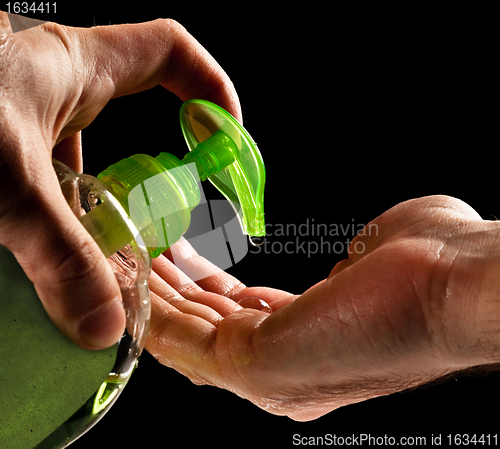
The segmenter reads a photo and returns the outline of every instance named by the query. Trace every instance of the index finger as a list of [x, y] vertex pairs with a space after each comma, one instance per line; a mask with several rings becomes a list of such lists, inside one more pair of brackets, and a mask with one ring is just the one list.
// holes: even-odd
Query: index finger
[[[266, 287], [247, 287], [239, 280], [230, 274], [222, 270], [203, 257], [199, 255], [186, 239], [182, 238], [163, 254], [179, 268], [186, 275], [186, 279], [196, 279], [196, 284], [202, 289], [207, 292], [211, 292], [231, 299], [236, 302], [249, 297], [256, 297], [270, 304], [272, 309], [276, 310], [295, 300], [298, 296], [282, 290]], [[177, 281], [175, 278], [180, 275], [172, 272], [172, 268], [168, 265], [159, 263], [159, 261], [155, 261], [154, 266], [155, 271], [164, 279], [168, 282], [175, 282], [176, 288], [179, 282], [186, 282], [182, 280]]]
[[230, 78], [208, 52], [182, 25], [171, 19], [159, 19], [152, 22], [98, 27], [87, 29], [71, 29], [80, 42], [84, 42], [84, 60], [93, 62], [93, 71], [90, 75], [97, 78], [104, 88], [109, 90], [109, 98], [122, 96], [148, 89], [160, 84], [179, 97], [183, 101], [194, 98], [201, 98], [214, 102], [228, 111], [241, 122], [241, 111], [238, 97]]

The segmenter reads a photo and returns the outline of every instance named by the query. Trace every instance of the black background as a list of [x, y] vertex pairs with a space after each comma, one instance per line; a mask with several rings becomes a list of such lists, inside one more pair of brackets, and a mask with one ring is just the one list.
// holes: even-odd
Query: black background
[[[168, 17], [178, 20], [217, 60], [233, 80], [240, 97], [245, 126], [258, 144], [267, 166], [266, 221], [271, 224], [302, 223], [312, 219], [317, 223], [365, 224], [400, 201], [431, 194], [448, 194], [465, 200], [487, 220], [500, 215], [493, 121], [493, 60], [486, 14], [470, 14], [466, 11], [404, 10], [368, 10], [358, 6], [346, 12], [322, 2], [273, 7], [268, 3], [220, 3], [199, 7], [197, 3], [149, 2], [131, 3], [105, 2], [58, 2], [58, 12], [49, 19], [73, 26], [106, 25]], [[175, 372], [160, 365], [146, 352], [121, 398], [100, 423], [71, 447], [77, 448], [144, 447], [164, 448], [184, 444], [232, 447], [240, 444], [291, 447], [293, 434], [305, 436], [368, 434], [375, 436], [430, 436], [464, 433], [496, 434], [500, 428], [494, 406], [500, 390], [500, 375], [456, 375], [440, 383], [346, 407], [306, 424], [273, 416], [226, 391], [207, 386], [199, 387]], [[112, 101], [83, 133], [85, 172], [95, 175], [113, 161], [137, 153], [157, 154], [165, 150], [181, 156], [186, 152], [178, 121], [179, 99], [160, 87], [150, 91]], [[347, 256], [331, 254], [249, 254], [229, 271], [248, 285], [264, 285], [300, 293], [326, 276], [337, 261]], [[217, 193], [206, 188], [207, 197], [219, 198]]]

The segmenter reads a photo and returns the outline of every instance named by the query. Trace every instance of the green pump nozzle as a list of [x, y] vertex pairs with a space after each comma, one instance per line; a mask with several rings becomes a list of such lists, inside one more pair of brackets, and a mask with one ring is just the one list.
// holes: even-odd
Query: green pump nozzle
[[[227, 112], [213, 103], [202, 100], [190, 100], [182, 105], [180, 112], [181, 128], [190, 151], [182, 161], [170, 153], [161, 153], [155, 158], [142, 154], [132, 156], [112, 165], [98, 175], [127, 213], [139, 232], [143, 242], [153, 258], [158, 256], [176, 242], [189, 227], [191, 217], [190, 212], [200, 201], [198, 182], [208, 179], [221, 191], [236, 211], [243, 233], [252, 237], [263, 237], [265, 233], [263, 202], [265, 175], [264, 164], [258, 148], [244, 128]], [[93, 209], [81, 218], [84, 224], [106, 255], [113, 254], [131, 241], [130, 231], [121, 226], [119, 219], [114, 220], [116, 208], [108, 200]]]
[[[211, 102], [200, 100], [192, 100], [183, 104], [180, 111], [180, 118], [182, 130], [190, 151], [183, 160], [184, 163], [195, 162], [199, 172], [201, 181], [208, 178], [219, 190], [233, 206], [239, 219], [244, 234], [254, 237], [265, 237], [265, 231], [263, 201], [265, 178], [265, 170], [262, 157], [254, 141], [238, 121], [224, 110]], [[205, 161], [209, 161], [213, 158], [221, 164], [214, 169], [206, 170], [203, 166]]]

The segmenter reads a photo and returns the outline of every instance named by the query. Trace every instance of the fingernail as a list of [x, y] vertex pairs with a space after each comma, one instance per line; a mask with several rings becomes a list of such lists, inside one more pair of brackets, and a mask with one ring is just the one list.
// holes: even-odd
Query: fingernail
[[106, 348], [111, 346], [117, 342], [123, 333], [125, 326], [125, 313], [121, 299], [116, 299], [109, 302], [81, 321], [79, 328], [79, 336], [84, 345], [89, 349], [97, 350]]

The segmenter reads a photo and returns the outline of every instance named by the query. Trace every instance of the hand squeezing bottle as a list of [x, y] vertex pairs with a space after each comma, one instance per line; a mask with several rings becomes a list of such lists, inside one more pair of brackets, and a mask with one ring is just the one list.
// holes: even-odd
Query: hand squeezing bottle
[[191, 211], [200, 201], [199, 181], [210, 180], [233, 205], [244, 233], [255, 239], [265, 235], [263, 200], [265, 173], [262, 158], [253, 140], [235, 119], [218, 106], [204, 100], [190, 100], [181, 107], [180, 116], [182, 130], [190, 152], [181, 160], [169, 153], [162, 153], [156, 157], [140, 154], [122, 160], [100, 173], [98, 179], [87, 175], [79, 175], [55, 160], [54, 167], [66, 200], [108, 259], [120, 286], [127, 318], [125, 333], [116, 345], [104, 351], [86, 351], [69, 342], [54, 326], [44, 311], [32, 285], [10, 252], [0, 246], [0, 411], [0, 447], [62, 448], [68, 445], [92, 427], [114, 403], [132, 374], [147, 337], [150, 314], [149, 292], [147, 282], [151, 265], [150, 257], [157, 257], [178, 240], [190, 225]]

